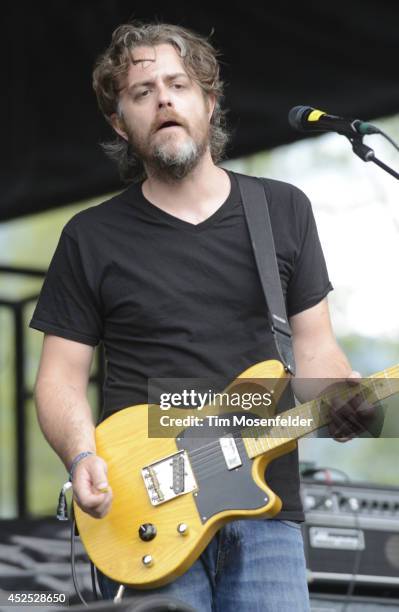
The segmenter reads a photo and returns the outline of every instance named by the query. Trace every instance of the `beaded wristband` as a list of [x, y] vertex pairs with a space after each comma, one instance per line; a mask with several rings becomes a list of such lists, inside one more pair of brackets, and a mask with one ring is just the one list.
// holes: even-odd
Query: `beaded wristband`
[[88, 456], [93, 455], [95, 455], [95, 452], [91, 451], [86, 451], [79, 453], [73, 460], [70, 468], [69, 477], [70, 482], [72, 482], [73, 476], [77, 466], [81, 460], [82, 460]]

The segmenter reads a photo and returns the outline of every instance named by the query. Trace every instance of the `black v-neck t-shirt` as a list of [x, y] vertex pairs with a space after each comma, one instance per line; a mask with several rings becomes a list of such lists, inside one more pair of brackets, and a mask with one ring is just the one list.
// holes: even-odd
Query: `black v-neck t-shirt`
[[[269, 326], [265, 301], [257, 271], [235, 174], [230, 171], [231, 191], [224, 203], [206, 220], [196, 225], [179, 219], [155, 206], [144, 197], [141, 184], [134, 184], [108, 201], [78, 213], [65, 226], [49, 268], [30, 326], [44, 332], [93, 346], [103, 341], [107, 364], [102, 419], [125, 407], [147, 402], [149, 378], [220, 378], [229, 382], [254, 363], [278, 357]], [[289, 317], [319, 303], [331, 288], [310, 204], [306, 196], [296, 187], [280, 181], [262, 179], [266, 190], [282, 286]], [[302, 519], [298, 489], [297, 456], [295, 452], [274, 461], [268, 469], [268, 482], [283, 500], [282, 518]]]

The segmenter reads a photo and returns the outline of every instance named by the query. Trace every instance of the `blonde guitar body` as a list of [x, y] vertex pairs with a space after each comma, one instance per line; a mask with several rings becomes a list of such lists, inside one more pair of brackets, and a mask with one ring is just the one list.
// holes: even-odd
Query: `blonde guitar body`
[[[110, 512], [103, 519], [94, 519], [73, 504], [80, 535], [89, 557], [102, 572], [117, 582], [137, 588], [151, 588], [163, 585], [175, 579], [187, 570], [199, 556], [216, 532], [226, 523], [235, 519], [270, 518], [276, 515], [281, 507], [281, 500], [265, 485], [264, 474], [267, 464], [275, 458], [295, 448], [297, 442], [291, 439], [252, 459], [247, 438], [240, 439], [240, 453], [243, 465], [236, 469], [228, 469], [223, 462], [223, 452], [219, 453], [221, 460], [215, 473], [204, 471], [203, 465], [190, 458], [190, 449], [186, 456], [193, 472], [191, 481], [186, 475], [188, 491], [154, 505], [151, 496], [160, 484], [151, 467], [160, 463], [172, 465], [174, 457], [176, 470], [185, 450], [178, 434], [172, 438], [149, 438], [147, 432], [149, 407], [144, 404], [120, 410], [96, 428], [96, 452], [107, 462], [109, 482], [113, 492], [113, 502]], [[241, 378], [267, 379], [268, 387], [277, 399], [288, 381], [283, 367], [279, 361], [268, 361], [256, 365], [241, 374], [235, 382]], [[141, 525], [150, 525], [156, 532], [152, 539], [144, 540], [138, 533]], [[220, 449], [219, 441], [215, 439], [213, 444]], [[196, 448], [193, 457], [202, 452]], [[200, 447], [201, 439], [195, 442]], [[182, 469], [188, 470], [188, 463]], [[201, 414], [206, 415], [207, 407]]]

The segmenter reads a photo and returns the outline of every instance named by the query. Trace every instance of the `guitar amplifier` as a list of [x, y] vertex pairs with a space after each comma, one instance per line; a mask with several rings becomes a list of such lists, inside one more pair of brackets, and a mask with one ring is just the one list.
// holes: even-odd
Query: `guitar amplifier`
[[303, 479], [301, 489], [306, 519], [303, 531], [310, 587], [312, 583], [348, 583], [352, 578], [357, 586], [399, 588], [399, 488], [359, 484], [334, 483], [330, 485], [311, 480]]

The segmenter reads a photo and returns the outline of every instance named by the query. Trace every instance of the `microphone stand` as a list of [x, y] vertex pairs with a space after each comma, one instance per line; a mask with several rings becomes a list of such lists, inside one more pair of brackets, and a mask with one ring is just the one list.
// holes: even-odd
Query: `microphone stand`
[[353, 136], [347, 136], [352, 146], [353, 152], [361, 159], [366, 162], [370, 161], [374, 163], [391, 175], [395, 178], [399, 180], [399, 174], [379, 159], [375, 157], [375, 153], [372, 148], [363, 143], [363, 135], [359, 134]]

